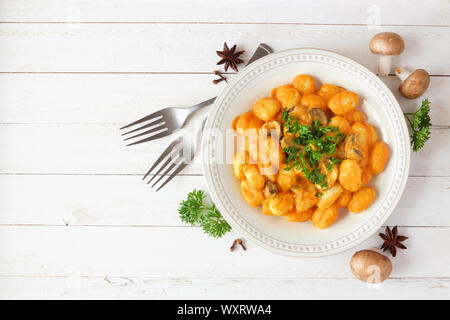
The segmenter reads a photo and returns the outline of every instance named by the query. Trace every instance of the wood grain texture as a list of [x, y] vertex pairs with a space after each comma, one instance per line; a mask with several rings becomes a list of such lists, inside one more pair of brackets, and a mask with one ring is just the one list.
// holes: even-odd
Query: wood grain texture
[[361, 24], [420, 25], [449, 25], [450, 8], [446, 0], [438, 0], [425, 2], [416, 0], [412, 1], [404, 0], [391, 1], [387, 0], [361, 0], [357, 1], [347, 0], [342, 0], [338, 2], [325, 0], [307, 1], [289, 0], [284, 2], [249, 0], [245, 1], [231, 0], [224, 2], [214, 2], [203, 0], [154, 0], [150, 1], [130, 0], [125, 2], [118, 0], [92, 0], [88, 1], [76, 0], [3, 0], [0, 6], [0, 21], [43, 22], [189, 22], [197, 23], [202, 22], [225, 22], [240, 23], [244, 22], [263, 23]]
[[[444, 247], [449, 242], [450, 168], [449, 162], [450, 116], [448, 97], [450, 74], [448, 55], [450, 48], [450, 6], [448, 1], [391, 0], [293, 1], [276, 2], [259, 0], [218, 2], [195, 0], [89, 0], [1, 0], [0, 5], [0, 219], [0, 298], [46, 298], [197, 299], [260, 299], [395, 298], [450, 299], [450, 255]], [[347, 266], [353, 250], [331, 257], [316, 259], [296, 259], [275, 255], [247, 242], [248, 251], [229, 251], [232, 240], [240, 235], [234, 232], [218, 240], [209, 239], [199, 228], [183, 226], [177, 215], [177, 204], [193, 187], [206, 189], [200, 165], [197, 161], [159, 193], [152, 193], [140, 177], [173, 138], [168, 138], [130, 149], [125, 148], [118, 131], [119, 126], [165, 106], [187, 106], [218, 94], [223, 86], [212, 86], [212, 70], [217, 69], [215, 52], [226, 41], [246, 49], [246, 59], [259, 42], [267, 42], [277, 51], [294, 47], [317, 47], [337, 51], [376, 71], [377, 58], [367, 49], [370, 36], [382, 31], [396, 31], [405, 38], [406, 50], [393, 64], [409, 68], [424, 68], [432, 74], [431, 86], [425, 95], [432, 100], [432, 139], [421, 153], [413, 155], [411, 171], [403, 198], [386, 224], [400, 226], [401, 233], [411, 237], [404, 243], [409, 247], [395, 258], [393, 276], [380, 286], [369, 287], [353, 278]], [[382, 79], [392, 89], [404, 111], [414, 111], [421, 100], [405, 100], [397, 94], [398, 81], [394, 76]], [[379, 246], [381, 241], [374, 235], [355, 250]]]
[[446, 278], [413, 278], [403, 279], [393, 278], [387, 280], [380, 285], [367, 285], [352, 278], [326, 279], [321, 278], [307, 279], [294, 279], [290, 278], [268, 279], [230, 278], [226, 279], [208, 278], [163, 278], [93, 277], [0, 277], [0, 299], [31, 299], [38, 297], [45, 299], [184, 299], [243, 299], [296, 299], [304, 300], [313, 299], [397, 299], [401, 297], [405, 299], [433, 299], [442, 300], [450, 298], [450, 280]]
[[[153, 143], [142, 144], [126, 148], [118, 129], [120, 125], [100, 124], [0, 124], [0, 173], [79, 174], [133, 174], [144, 175], [174, 137], [165, 137]], [[450, 138], [450, 128], [436, 128], [431, 131], [431, 143], [426, 144], [422, 151], [412, 155], [410, 175], [450, 176], [450, 162], [442, 159], [448, 159], [450, 153], [448, 142]], [[193, 162], [182, 172], [186, 174], [202, 174], [201, 156], [197, 155]], [[187, 127], [177, 134], [187, 134], [192, 127]]]
[[[384, 27], [379, 30], [372, 30], [364, 26], [344, 26], [261, 24], [237, 24], [215, 25], [191, 24], [82, 24], [79, 28], [73, 29], [64, 24], [16, 24], [0, 24], [0, 45], [2, 49], [0, 64], [0, 72], [211, 72], [215, 69], [218, 58], [214, 51], [222, 48], [224, 42], [235, 43], [247, 52], [241, 56], [246, 60], [259, 42], [268, 43], [276, 51], [298, 47], [322, 48], [338, 52], [359, 62], [371, 70], [376, 71], [378, 58], [369, 51], [368, 44], [372, 36], [381, 31], [391, 31], [399, 33], [405, 39], [406, 47], [404, 54], [394, 59], [393, 66], [401, 65], [410, 68], [423, 68], [433, 75], [449, 75], [448, 53], [450, 49], [450, 34], [447, 27]], [[430, 50], [438, 40], [440, 44], [439, 50]], [[33, 54], [29, 55], [29, 48], [33, 48]]]
[[[167, 106], [189, 106], [219, 94], [224, 87], [223, 83], [215, 86], [211, 83], [215, 76], [210, 74], [55, 74], [0, 74], [0, 86], [2, 90], [0, 97], [0, 123], [88, 123], [125, 124]], [[399, 93], [398, 88], [400, 80], [392, 76], [382, 79], [393, 92], [405, 112], [411, 112], [417, 110], [423, 98], [428, 97], [432, 103], [431, 115], [433, 124], [439, 126], [450, 126], [450, 104], [446, 92], [450, 86], [450, 77], [432, 77], [430, 87], [422, 98], [411, 100], [403, 98]], [[202, 88], [201, 93], [197, 88]], [[235, 75], [227, 75], [231, 78]]]
[[[232, 278], [236, 277], [253, 278], [348, 278], [352, 277], [348, 264], [354, 251], [382, 245], [378, 235], [374, 235], [352, 250], [336, 255], [322, 258], [295, 259], [272, 253], [252, 243], [247, 242], [248, 251], [238, 250], [230, 252], [229, 248], [234, 239], [241, 236], [234, 231], [217, 240], [211, 239], [198, 228], [184, 227], [84, 227], [46, 226], [38, 227], [28, 226], [0, 226], [0, 276], [67, 276], [76, 272], [80, 276], [112, 277], [203, 278]], [[394, 261], [392, 277], [413, 278], [421, 277], [450, 278], [450, 254], [439, 246], [430, 246], [429, 244], [447, 243], [450, 228], [420, 227], [401, 227], [401, 234], [411, 237], [404, 243], [409, 249], [399, 252]]]
[[[207, 187], [203, 176], [178, 176], [160, 192], [155, 193], [142, 181], [140, 176], [130, 175], [109, 176], [97, 175], [80, 176], [72, 175], [0, 175], [0, 190], [2, 194], [0, 205], [0, 224], [7, 225], [106, 226], [184, 226], [178, 216], [178, 203], [186, 198], [187, 194], [195, 188], [207, 191]], [[445, 213], [450, 206], [450, 177], [410, 177], [400, 202], [386, 224], [405, 226], [443, 226], [450, 227], [450, 216]]]

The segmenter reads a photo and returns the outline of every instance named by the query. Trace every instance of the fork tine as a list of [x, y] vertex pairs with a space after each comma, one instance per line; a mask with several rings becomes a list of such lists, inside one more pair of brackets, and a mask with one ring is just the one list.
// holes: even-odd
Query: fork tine
[[151, 184], [150, 183], [163, 169], [167, 167], [167, 165], [171, 162], [171, 158], [169, 157], [162, 165], [159, 169], [147, 183], [147, 184]]
[[163, 129], [167, 129], [167, 127], [163, 125], [165, 125], [165, 123], [161, 123], [160, 125], [156, 127], [141, 133], [134, 135], [130, 137], [125, 138], [124, 141], [126, 141], [135, 138], [145, 135], [147, 135], [151, 133], [154, 133]]
[[165, 168], [166, 168], [168, 164], [172, 162], [172, 160], [178, 160], [179, 156], [181, 156], [181, 149], [176, 156], [175, 158], [169, 157], [168, 158], [166, 161], [154, 175], [147, 183], [148, 184]]
[[127, 128], [140, 123], [146, 121], [150, 120], [158, 116], [160, 116], [162, 115], [162, 111], [166, 110], [164, 109], [155, 112], [142, 118], [131, 123], [120, 128], [120, 130]]
[[181, 137], [179, 137], [170, 144], [155, 162], [145, 175], [143, 178], [144, 181], [145, 179], [156, 166], [170, 153], [175, 146], [177, 144], [182, 140]]
[[177, 168], [175, 170], [165, 182], [160, 186], [159, 187], [156, 191], [156, 192], [160, 190], [162, 188], [169, 182], [181, 171], [187, 166], [187, 163], [183, 162], [182, 162], [180, 166]]
[[175, 161], [171, 161], [172, 162], [168, 169], [162, 174], [161, 175], [157, 181], [153, 183], [154, 184], [150, 187], [152, 188], [165, 176], [176, 166], [181, 162], [176, 160], [180, 160], [179, 159], [183, 160], [184, 159], [180, 157], [176, 157]]
[[134, 132], [142, 130], [149, 127], [154, 126], [160, 123], [163, 123], [163, 117], [160, 118], [158, 117], [159, 118], [145, 125], [132, 130], [124, 133], [121, 135], [124, 136]]
[[146, 142], [161, 138], [166, 136], [172, 133], [171, 131], [167, 130], [162, 132], [161, 132], [150, 137], [145, 139], [139, 140], [139, 141], [128, 144], [125, 146], [130, 146]]

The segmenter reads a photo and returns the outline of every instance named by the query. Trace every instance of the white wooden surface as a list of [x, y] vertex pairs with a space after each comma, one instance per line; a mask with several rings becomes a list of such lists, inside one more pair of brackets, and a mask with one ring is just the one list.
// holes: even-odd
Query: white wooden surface
[[[450, 106], [448, 101], [450, 85], [450, 6], [448, 1], [365, 1], [257, 1], [109, 0], [0, 0], [0, 298], [273, 298], [450, 298], [450, 160]], [[400, 226], [401, 232], [410, 237], [407, 251], [401, 251], [394, 260], [393, 276], [380, 286], [368, 287], [352, 277], [348, 264], [353, 251], [318, 259], [297, 259], [277, 256], [247, 242], [248, 251], [228, 252], [232, 240], [240, 236], [234, 232], [219, 240], [208, 239], [198, 228], [184, 226], [178, 219], [177, 204], [194, 188], [206, 189], [200, 165], [196, 162], [156, 195], [141, 180], [142, 175], [172, 138], [126, 150], [119, 136], [118, 126], [165, 106], [185, 106], [218, 94], [223, 86], [210, 84], [217, 59], [214, 53], [224, 42], [236, 43], [250, 53], [259, 41], [267, 43], [276, 50], [304, 46], [331, 49], [350, 56], [375, 71], [377, 59], [367, 50], [370, 37], [379, 31], [396, 31], [406, 39], [406, 51], [395, 63], [411, 68], [426, 68], [432, 75], [431, 86], [426, 95], [432, 99], [432, 139], [423, 152], [413, 155], [410, 176], [404, 196], [387, 224]], [[397, 96], [404, 111], [414, 110], [420, 101], [407, 101], [397, 95], [398, 79], [390, 76], [384, 80]], [[366, 248], [381, 244], [376, 235], [358, 248]]]

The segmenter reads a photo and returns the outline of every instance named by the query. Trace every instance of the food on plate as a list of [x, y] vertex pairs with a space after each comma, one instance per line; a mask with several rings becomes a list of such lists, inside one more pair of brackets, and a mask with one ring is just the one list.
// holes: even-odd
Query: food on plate
[[296, 77], [292, 82], [292, 85], [303, 95], [311, 94], [315, 93], [316, 90], [314, 78], [311, 76], [306, 74], [302, 74], [297, 76]]
[[324, 229], [329, 227], [330, 226], [334, 223], [335, 223], [338, 218], [338, 213], [339, 207], [337, 204], [333, 204], [333, 205], [325, 209], [317, 208], [314, 212], [311, 218], [312, 222], [314, 226], [320, 229]]
[[335, 95], [329, 100], [328, 105], [328, 106], [333, 113], [337, 115], [342, 115], [353, 110], [358, 105], [359, 101], [358, 95], [356, 93], [349, 91], [344, 91]]
[[302, 222], [311, 221], [314, 226], [320, 229], [328, 228], [337, 221], [340, 208], [345, 208], [354, 213], [361, 213], [372, 205], [376, 197], [376, 192], [370, 185], [373, 178], [385, 170], [389, 157], [389, 147], [382, 141], [362, 110], [358, 109], [359, 95], [342, 87], [327, 83], [317, 89], [313, 76], [302, 74], [296, 77], [291, 84], [283, 85], [273, 89], [270, 97], [263, 97], [254, 104], [253, 110], [236, 117], [232, 125], [234, 132], [245, 139], [245, 148], [235, 153], [233, 161], [233, 172], [236, 178], [241, 180], [241, 193], [244, 200], [253, 207], [261, 206], [263, 214], [269, 216], [282, 216], [289, 222]]
[[377, 142], [372, 148], [369, 162], [371, 171], [374, 174], [378, 174], [382, 172], [384, 170], [388, 160], [389, 156], [389, 150], [387, 146], [384, 142]]
[[370, 187], [363, 187], [354, 193], [348, 205], [348, 209], [352, 212], [355, 213], [359, 213], [366, 209], [371, 205], [375, 198], [375, 191]]

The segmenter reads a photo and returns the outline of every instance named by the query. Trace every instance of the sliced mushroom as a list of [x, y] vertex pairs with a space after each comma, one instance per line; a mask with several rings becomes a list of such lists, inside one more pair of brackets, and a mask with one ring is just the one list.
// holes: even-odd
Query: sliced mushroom
[[337, 165], [333, 165], [329, 171], [328, 167], [332, 164], [331, 159], [327, 157], [320, 160], [319, 163], [320, 173], [326, 176], [326, 186], [322, 186], [319, 184], [315, 184], [316, 188], [320, 190], [325, 190], [332, 187], [334, 185], [338, 178], [339, 172], [338, 167]]
[[311, 108], [308, 112], [312, 119], [312, 121], [318, 121], [320, 122], [322, 126], [326, 126], [328, 122], [328, 119], [325, 112], [320, 108]]
[[344, 146], [344, 150], [345, 158], [352, 159], [356, 161], [360, 161], [364, 156], [364, 152], [358, 142], [357, 136], [355, 133], [351, 133], [346, 137]]
[[266, 122], [262, 127], [263, 131], [264, 129], [265, 131], [266, 136], [277, 137], [279, 140], [282, 136], [281, 124], [278, 121], [274, 120], [273, 120]]
[[302, 196], [304, 191], [305, 183], [305, 181], [301, 176], [297, 175], [293, 178], [295, 179], [294, 185], [289, 189], [297, 195]]
[[282, 150], [283, 150], [290, 147], [295, 146], [295, 136], [291, 135], [285, 135], [281, 140], [281, 146]]
[[308, 112], [308, 108], [304, 106], [298, 105], [294, 107], [293, 107], [288, 110], [289, 115], [299, 120], [301, 124], [306, 125], [310, 125], [312, 121], [311, 118], [310, 114]]
[[336, 157], [342, 160], [345, 158], [345, 141], [341, 142], [337, 145], [336, 153]]
[[430, 82], [430, 77], [427, 71], [423, 69], [418, 69], [413, 72], [411, 72], [401, 67], [397, 67], [394, 71], [396, 75], [400, 78], [402, 82], [399, 88], [400, 93], [407, 99], [414, 99], [419, 97], [426, 91], [429, 86]]
[[391, 61], [393, 56], [401, 54], [403, 52], [405, 45], [402, 37], [396, 33], [390, 32], [384, 32], [376, 35], [372, 38], [370, 42], [369, 47], [372, 53], [379, 55], [378, 73], [380, 77], [385, 77], [390, 73], [391, 69]]
[[265, 185], [263, 189], [263, 193], [266, 198], [270, 198], [274, 196], [278, 193], [278, 189], [276, 184], [275, 183], [270, 181], [266, 181]]

